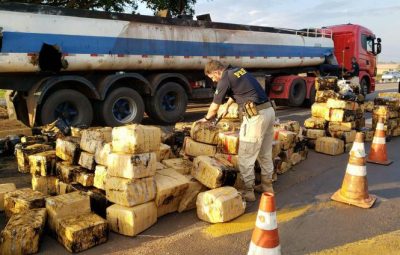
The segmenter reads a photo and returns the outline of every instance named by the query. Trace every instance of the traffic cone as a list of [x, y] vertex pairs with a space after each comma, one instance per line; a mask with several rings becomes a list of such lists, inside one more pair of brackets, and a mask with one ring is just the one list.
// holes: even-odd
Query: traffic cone
[[367, 162], [372, 163], [385, 165], [389, 165], [393, 162], [387, 158], [387, 154], [386, 141], [384, 127], [384, 120], [383, 118], [379, 118], [374, 135], [374, 136]]
[[256, 221], [256, 225], [252, 235], [252, 239], [249, 248], [248, 255], [280, 255], [281, 251], [278, 234], [276, 214], [274, 193], [264, 192], [262, 195]]
[[357, 206], [363, 208], [369, 208], [375, 203], [376, 197], [368, 194], [368, 186], [365, 157], [364, 140], [363, 133], [358, 132], [350, 152], [350, 156], [345, 175], [341, 188], [332, 195], [331, 199], [336, 201], [345, 203]]

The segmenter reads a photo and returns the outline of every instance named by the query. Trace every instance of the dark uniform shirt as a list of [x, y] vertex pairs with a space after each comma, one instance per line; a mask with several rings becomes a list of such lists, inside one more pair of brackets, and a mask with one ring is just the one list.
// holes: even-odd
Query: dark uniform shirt
[[352, 62], [352, 71], [351, 75], [354, 77], [358, 77], [359, 75], [359, 66], [357, 62]]
[[256, 79], [243, 68], [233, 67], [228, 67], [223, 73], [221, 79], [218, 83], [214, 96], [213, 102], [217, 104], [222, 104], [226, 96], [232, 97], [236, 103], [237, 103], [241, 106], [248, 101], [252, 101], [257, 104], [261, 104], [267, 102], [268, 98], [265, 92], [261, 86]]

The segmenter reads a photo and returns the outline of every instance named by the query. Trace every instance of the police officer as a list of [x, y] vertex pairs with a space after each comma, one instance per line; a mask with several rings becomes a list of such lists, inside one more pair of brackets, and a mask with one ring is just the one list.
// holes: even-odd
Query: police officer
[[349, 75], [350, 79], [350, 83], [355, 85], [359, 85], [359, 64], [357, 63], [357, 59], [354, 57], [352, 57], [352, 70], [346, 73]]
[[234, 102], [238, 103], [240, 107], [245, 112], [240, 130], [238, 160], [239, 169], [246, 187], [243, 194], [246, 201], [255, 201], [254, 189], [255, 183], [255, 177], [254, 168], [255, 162], [258, 158], [261, 168], [261, 185], [255, 188], [259, 192], [273, 192], [272, 181], [273, 167], [272, 156], [273, 126], [275, 119], [275, 112], [264, 90], [254, 77], [243, 68], [227, 66], [218, 61], [212, 60], [205, 65], [205, 74], [214, 81], [217, 85], [213, 100], [205, 117], [201, 121], [209, 121], [216, 116], [219, 108], [227, 96], [229, 97], [226, 110], [222, 115], [226, 116], [229, 106]]

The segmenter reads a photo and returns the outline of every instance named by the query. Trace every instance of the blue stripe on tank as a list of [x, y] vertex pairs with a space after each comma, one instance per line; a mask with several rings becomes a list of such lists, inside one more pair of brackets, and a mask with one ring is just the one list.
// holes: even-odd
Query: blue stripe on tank
[[274, 45], [245, 44], [231, 43], [203, 42], [160, 40], [113, 37], [49, 34], [12, 32], [3, 32], [3, 44], [1, 52], [6, 53], [30, 53], [39, 52], [43, 43], [51, 44], [55, 44], [61, 47], [62, 51], [69, 54], [114, 54], [137, 55], [158, 55], [181, 56], [241, 56], [262, 57], [266, 56], [271, 57], [320, 57], [328, 55], [332, 52], [333, 48], [329, 47], [294, 46]]

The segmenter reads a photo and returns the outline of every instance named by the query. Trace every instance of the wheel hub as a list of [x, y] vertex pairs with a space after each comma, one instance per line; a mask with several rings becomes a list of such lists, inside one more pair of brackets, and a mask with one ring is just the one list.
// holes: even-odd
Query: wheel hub
[[169, 111], [174, 111], [176, 108], [176, 94], [172, 92], [168, 92], [163, 98], [162, 105], [164, 110]]
[[78, 111], [74, 104], [73, 104], [69, 102], [62, 102], [56, 107], [54, 111], [55, 119], [56, 119], [60, 118], [66, 122], [66, 124], [71, 125], [75, 119], [78, 114]]
[[112, 108], [112, 113], [114, 117], [118, 122], [123, 123], [128, 123], [132, 121], [135, 117], [137, 113], [137, 108], [136, 104], [132, 98], [124, 97], [116, 100]]

